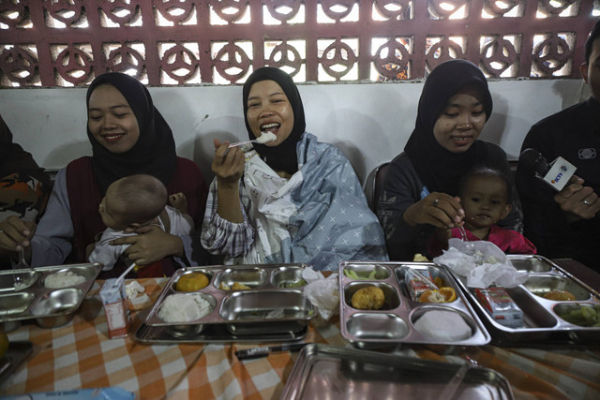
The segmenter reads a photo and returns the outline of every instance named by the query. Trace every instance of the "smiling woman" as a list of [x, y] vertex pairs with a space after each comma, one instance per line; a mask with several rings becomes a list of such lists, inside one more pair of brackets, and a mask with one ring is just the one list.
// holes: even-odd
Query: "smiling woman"
[[306, 263], [318, 269], [336, 269], [341, 260], [387, 260], [382, 229], [374, 214], [370, 211], [358, 180], [350, 163], [335, 146], [318, 142], [316, 137], [305, 131], [304, 109], [298, 90], [289, 75], [275, 68], [262, 68], [255, 71], [248, 79], [243, 88], [243, 102], [246, 125], [250, 139], [255, 139], [265, 132], [275, 135], [276, 140], [263, 144], [255, 144], [253, 150], [245, 153], [238, 147], [230, 148], [228, 142], [223, 143], [215, 139], [215, 155], [212, 165], [216, 177], [211, 185], [202, 232], [202, 244], [210, 253], [225, 255], [227, 264]]
[[[384, 229], [390, 258], [397, 260], [411, 260], [414, 254], [426, 252], [428, 240], [435, 228], [449, 229], [463, 225], [465, 214], [458, 196], [459, 179], [475, 166], [488, 166], [508, 172], [509, 168], [504, 151], [495, 145], [477, 140], [492, 111], [492, 100], [484, 74], [473, 64], [464, 60], [453, 60], [441, 64], [431, 72], [425, 83], [419, 103], [416, 124], [404, 152], [392, 161], [386, 175], [383, 193], [377, 205], [377, 212]], [[518, 203], [514, 203], [512, 212], [500, 225], [519, 230], [521, 218]]]
[[[57, 173], [54, 186], [44, 215], [37, 226], [26, 225], [16, 217], [4, 225], [9, 232], [10, 237], [0, 243], [4, 249], [13, 251], [23, 248], [27, 248], [33, 266], [61, 264], [65, 262], [87, 262], [86, 252], [97, 236], [106, 228], [98, 211], [101, 200], [110, 184], [124, 177], [136, 174], [148, 174], [158, 179], [166, 186], [168, 194], [184, 193], [188, 202], [188, 212], [197, 225], [201, 221], [206, 197], [206, 187], [199, 169], [192, 161], [177, 157], [172, 133], [170, 127], [156, 108], [148, 91], [138, 80], [121, 73], [109, 73], [98, 76], [91, 84], [87, 93], [88, 121], [87, 132], [92, 148], [92, 156], [77, 158]], [[169, 275], [179, 266], [191, 263], [198, 265], [203, 263], [202, 252], [192, 248], [192, 238], [188, 235], [177, 235], [154, 228], [137, 231], [137, 235], [112, 240], [111, 245], [130, 245], [126, 251], [130, 260], [143, 267], [138, 271], [138, 276]], [[101, 273], [102, 278], [118, 275], [126, 267], [121, 260], [112, 270]]]

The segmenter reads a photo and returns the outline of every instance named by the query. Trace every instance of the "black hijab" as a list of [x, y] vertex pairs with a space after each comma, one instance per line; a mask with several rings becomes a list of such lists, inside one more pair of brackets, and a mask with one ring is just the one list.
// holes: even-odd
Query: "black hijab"
[[124, 96], [136, 117], [140, 132], [139, 139], [131, 149], [126, 152], [118, 154], [110, 152], [95, 140], [88, 127], [87, 133], [93, 149], [92, 164], [94, 173], [103, 194], [113, 181], [128, 175], [143, 173], [152, 175], [160, 180], [167, 186], [174, 174], [176, 169], [177, 159], [174, 140], [170, 127], [159, 112], [153, 105], [152, 99], [146, 87], [135, 79], [123, 73], [112, 72], [99, 75], [90, 85], [87, 92], [86, 104], [88, 108], [91, 94], [100, 85], [109, 84], [115, 87]]
[[490, 117], [492, 110], [492, 100], [485, 77], [478, 67], [466, 60], [452, 60], [443, 63], [436, 67], [427, 78], [419, 101], [416, 125], [405, 147], [405, 151], [414, 166], [419, 177], [431, 192], [436, 191], [456, 195], [458, 191], [458, 183], [461, 177], [474, 166], [481, 165], [504, 169], [504, 159], [503, 152], [499, 152], [496, 147], [488, 143], [478, 140], [466, 151], [461, 153], [453, 153], [447, 150], [438, 143], [433, 134], [433, 128], [437, 119], [443, 112], [449, 99], [466, 86], [478, 88], [486, 115], [486, 121]]
[[260, 81], [271, 80], [276, 82], [282, 88], [290, 103], [293, 111], [294, 119], [294, 125], [291, 133], [282, 143], [274, 147], [259, 144], [255, 144], [254, 147], [264, 161], [275, 171], [284, 171], [290, 174], [296, 173], [298, 166], [296, 148], [297, 143], [301, 138], [306, 128], [303, 104], [298, 89], [290, 76], [282, 70], [271, 67], [262, 67], [252, 73], [243, 86], [243, 104], [245, 123], [250, 139], [256, 139], [251, 130], [246, 117], [248, 106], [247, 101], [251, 87], [255, 83]]

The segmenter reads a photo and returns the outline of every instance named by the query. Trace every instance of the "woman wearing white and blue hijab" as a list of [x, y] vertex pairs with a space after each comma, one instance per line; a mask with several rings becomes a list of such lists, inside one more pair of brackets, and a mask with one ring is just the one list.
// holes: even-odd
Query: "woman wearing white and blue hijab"
[[215, 156], [211, 167], [216, 176], [211, 185], [202, 232], [202, 244], [212, 254], [224, 255], [226, 264], [306, 263], [320, 270], [335, 270], [343, 260], [387, 260], [383, 231], [375, 215], [370, 211], [358, 180], [351, 165], [344, 155], [333, 145], [319, 142], [315, 136], [306, 132], [303, 105], [297, 88], [288, 74], [276, 68], [265, 67], [257, 70], [248, 78], [243, 89], [243, 103], [246, 125], [250, 139], [256, 139], [263, 132], [272, 132], [277, 139], [263, 145], [256, 144], [252, 150], [245, 153], [238, 148], [228, 148], [229, 143], [215, 140]]

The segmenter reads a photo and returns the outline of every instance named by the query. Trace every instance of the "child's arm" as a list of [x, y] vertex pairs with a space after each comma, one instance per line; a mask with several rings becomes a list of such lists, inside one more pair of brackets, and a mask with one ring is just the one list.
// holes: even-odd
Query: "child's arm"
[[170, 195], [168, 199], [169, 201], [169, 205], [177, 209], [189, 223], [193, 230], [195, 224], [192, 218], [188, 213], [188, 203], [187, 198], [184, 193], [181, 192]]
[[188, 203], [187, 198], [184, 193], [180, 192], [170, 195], [169, 195], [168, 199], [169, 205], [177, 209], [182, 213], [184, 214], [188, 214]]

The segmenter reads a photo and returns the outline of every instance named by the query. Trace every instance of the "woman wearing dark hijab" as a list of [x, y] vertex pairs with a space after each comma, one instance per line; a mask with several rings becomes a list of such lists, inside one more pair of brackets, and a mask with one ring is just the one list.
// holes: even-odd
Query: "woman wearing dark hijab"
[[[17, 250], [22, 247], [31, 248], [31, 262], [33, 266], [86, 261], [86, 249], [105, 228], [97, 208], [109, 185], [122, 177], [134, 174], [148, 174], [156, 177], [166, 186], [169, 194], [182, 192], [188, 198], [188, 212], [198, 225], [202, 219], [207, 190], [198, 167], [191, 161], [177, 156], [171, 129], [153, 104], [150, 94], [140, 82], [123, 73], [106, 73], [96, 78], [88, 89], [86, 98], [88, 113], [87, 134], [92, 146], [92, 156], [80, 158], [71, 162], [66, 168], [58, 172], [46, 212], [36, 229], [27, 228], [16, 220], [4, 230], [12, 240], [0, 242], [1, 247]], [[157, 227], [150, 227], [133, 236], [115, 240], [112, 244], [131, 244], [126, 253], [128, 260], [145, 267], [139, 270], [138, 276], [172, 274], [176, 264], [198, 263], [197, 253], [192, 254], [191, 237], [170, 235]], [[118, 275], [125, 265], [122, 264], [100, 275], [104, 277]]]
[[[377, 205], [378, 216], [384, 228], [389, 255], [392, 260], [411, 260], [415, 253], [424, 253], [430, 236], [436, 228], [447, 229], [463, 225], [464, 211], [457, 196], [460, 178], [475, 166], [487, 166], [507, 172], [509, 168], [504, 151], [496, 145], [477, 140], [492, 111], [492, 100], [485, 77], [476, 65], [464, 60], [452, 60], [439, 65], [431, 72], [426, 81], [419, 101], [416, 125], [403, 152], [391, 162], [386, 174], [383, 193]], [[513, 211], [500, 226], [520, 230], [520, 208], [513, 203]]]
[[211, 186], [204, 219], [201, 244], [211, 253], [224, 255], [228, 264], [284, 263], [299, 262], [310, 264], [316, 269], [337, 269], [339, 261], [351, 259], [387, 260], [383, 233], [375, 215], [370, 211], [358, 180], [350, 163], [335, 146], [319, 142], [315, 136], [306, 132], [303, 105], [297, 88], [289, 75], [279, 69], [266, 67], [257, 70], [249, 77], [243, 88], [243, 103], [246, 126], [250, 139], [255, 139], [265, 132], [273, 133], [276, 139], [265, 144], [255, 144], [254, 148], [244, 153], [239, 147], [228, 148], [229, 143], [215, 140], [215, 155], [212, 165], [216, 177]]

